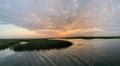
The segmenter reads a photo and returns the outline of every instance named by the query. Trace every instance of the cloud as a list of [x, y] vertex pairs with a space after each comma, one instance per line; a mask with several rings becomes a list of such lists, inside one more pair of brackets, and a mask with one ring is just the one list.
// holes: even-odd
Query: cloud
[[[120, 11], [119, 13], [120, 8], [120, 4], [119, 6], [120, 1], [116, 0], [79, 0], [19, 0], [0, 0], [0, 24], [13, 24], [17, 26], [19, 26], [23, 28], [27, 28], [27, 29], [41, 33], [48, 33], [51, 35], [62, 32], [68, 33], [77, 30], [74, 34], [79, 33], [77, 34], [81, 33], [81, 30], [86, 30], [91, 28], [91, 31], [89, 30], [90, 33], [93, 29], [94, 28], [99, 27], [97, 28], [104, 27], [100, 30], [104, 30], [105, 28], [109, 28], [110, 30], [114, 30], [110, 28], [113, 28], [117, 26], [115, 25], [120, 24], [119, 20], [120, 16], [119, 17]], [[110, 27], [108, 27], [112, 25], [114, 26]], [[120, 27], [118, 26], [116, 27], [118, 28]]]

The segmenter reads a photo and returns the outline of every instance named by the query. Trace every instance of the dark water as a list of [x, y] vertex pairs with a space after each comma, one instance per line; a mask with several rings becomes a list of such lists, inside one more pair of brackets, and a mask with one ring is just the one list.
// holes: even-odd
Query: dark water
[[120, 39], [98, 39], [90, 40], [74, 39], [67, 39], [67, 41], [73, 42], [73, 45], [67, 48], [61, 49], [44, 50], [36, 51], [35, 50], [33, 51], [16, 52], [13, 51], [9, 49], [1, 50], [0, 53], [0, 66], [120, 66]]

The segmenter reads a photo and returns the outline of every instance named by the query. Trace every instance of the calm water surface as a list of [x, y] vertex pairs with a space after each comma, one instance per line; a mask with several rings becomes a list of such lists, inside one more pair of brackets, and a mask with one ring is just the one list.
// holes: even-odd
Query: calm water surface
[[73, 45], [67, 48], [61, 49], [44, 50], [36, 51], [37, 50], [31, 51], [15, 52], [9, 49], [1, 50], [0, 53], [0, 66], [120, 66], [120, 39], [97, 39], [91, 40], [75, 39], [63, 39], [74, 43], [73, 44]]

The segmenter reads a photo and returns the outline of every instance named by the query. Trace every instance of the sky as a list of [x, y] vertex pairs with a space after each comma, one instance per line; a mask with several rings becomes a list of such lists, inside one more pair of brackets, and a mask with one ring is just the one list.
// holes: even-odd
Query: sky
[[115, 36], [120, 35], [120, 0], [0, 0], [0, 38], [36, 38], [57, 37], [76, 36]]

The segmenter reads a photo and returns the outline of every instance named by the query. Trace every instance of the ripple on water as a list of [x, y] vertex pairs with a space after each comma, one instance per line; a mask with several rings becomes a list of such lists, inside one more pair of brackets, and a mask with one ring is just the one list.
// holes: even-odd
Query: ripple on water
[[[0, 65], [5, 66], [98, 66], [103, 65], [101, 66], [106, 66], [111, 65], [109, 66], [114, 66], [114, 64], [118, 65], [119, 66], [119, 63], [117, 62], [120, 62], [119, 57], [120, 59], [120, 54], [118, 54], [120, 51], [120, 50], [117, 50], [114, 48], [118, 47], [116, 48], [120, 47], [120, 45], [118, 45], [120, 42], [115, 40], [114, 41], [114, 46], [111, 42], [111, 40], [107, 41], [103, 40], [96, 40], [97, 41], [91, 40], [75, 40], [77, 39], [73, 40], [69, 40], [67, 41], [71, 41], [75, 44], [67, 48], [61, 49], [44, 50], [36, 51], [37, 50], [32, 51], [18, 52], [16, 53], [15, 51], [13, 54], [9, 54], [9, 56], [5, 56], [4, 58], [1, 58], [2, 56], [0, 58]], [[79, 46], [78, 45], [78, 44], [83, 44]], [[111, 47], [113, 48], [115, 49], [111, 49]], [[115, 43], [118, 42], [118, 44]], [[112, 60], [112, 61], [110, 60], [111, 58]], [[98, 42], [100, 41], [100, 43]], [[114, 63], [113, 61], [114, 59]], [[101, 42], [102, 41], [104, 42]]]

